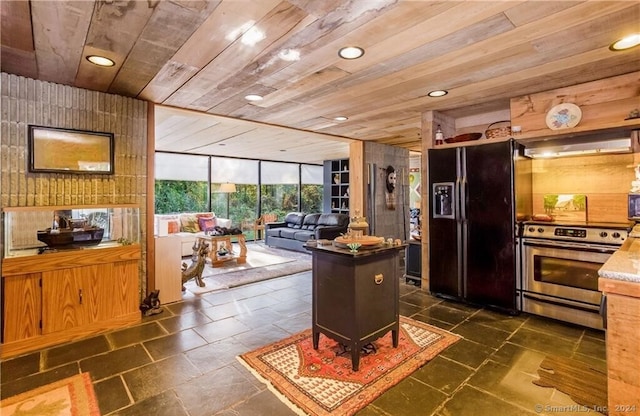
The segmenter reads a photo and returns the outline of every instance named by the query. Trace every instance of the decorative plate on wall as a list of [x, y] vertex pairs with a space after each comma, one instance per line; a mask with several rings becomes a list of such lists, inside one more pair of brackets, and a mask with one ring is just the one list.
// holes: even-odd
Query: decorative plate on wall
[[581, 120], [582, 114], [580, 107], [571, 103], [563, 103], [555, 106], [546, 114], [546, 123], [549, 128], [553, 130], [568, 128], [576, 127]]

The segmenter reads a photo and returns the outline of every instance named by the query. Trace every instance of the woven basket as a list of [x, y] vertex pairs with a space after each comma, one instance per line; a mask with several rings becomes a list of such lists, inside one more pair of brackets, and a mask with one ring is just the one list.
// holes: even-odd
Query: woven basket
[[[485, 132], [485, 137], [488, 139], [500, 138], [507, 137], [511, 135], [511, 131], [510, 120], [504, 120], [502, 121], [498, 121], [490, 124]], [[491, 128], [496, 125], [500, 123], [508, 123], [510, 124], [506, 126]]]

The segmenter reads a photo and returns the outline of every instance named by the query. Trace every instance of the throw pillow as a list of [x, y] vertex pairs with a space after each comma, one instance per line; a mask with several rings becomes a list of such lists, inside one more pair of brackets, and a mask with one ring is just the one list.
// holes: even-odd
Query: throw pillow
[[181, 232], [187, 232], [196, 233], [200, 231], [200, 230], [197, 218], [194, 214], [180, 214]]
[[201, 218], [198, 218], [199, 227], [201, 231], [208, 231], [213, 230], [216, 225], [216, 221], [215, 218], [199, 217]]
[[169, 220], [168, 223], [168, 232], [169, 234], [178, 233], [180, 230], [180, 225], [178, 221], [178, 220], [173, 219], [175, 220]]

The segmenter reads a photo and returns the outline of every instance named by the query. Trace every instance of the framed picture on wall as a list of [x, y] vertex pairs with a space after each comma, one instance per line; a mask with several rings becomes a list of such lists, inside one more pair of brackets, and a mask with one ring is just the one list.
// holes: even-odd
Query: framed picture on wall
[[114, 134], [112, 133], [29, 125], [28, 129], [29, 171], [34, 172], [93, 174], [114, 174]]

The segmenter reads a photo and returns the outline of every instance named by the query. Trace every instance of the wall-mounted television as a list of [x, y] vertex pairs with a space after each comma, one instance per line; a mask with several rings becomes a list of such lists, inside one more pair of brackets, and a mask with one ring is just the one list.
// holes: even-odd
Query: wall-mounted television
[[114, 174], [114, 148], [115, 142], [113, 133], [28, 125], [29, 172], [37, 173], [41, 172], [58, 173], [97, 174]]

